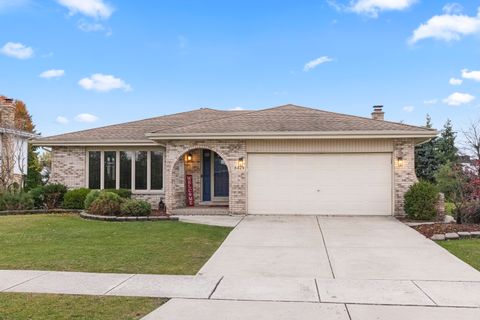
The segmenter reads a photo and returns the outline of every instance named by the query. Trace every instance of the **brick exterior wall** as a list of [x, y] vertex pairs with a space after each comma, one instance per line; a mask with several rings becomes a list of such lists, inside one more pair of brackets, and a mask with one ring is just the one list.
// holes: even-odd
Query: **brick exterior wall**
[[[394, 175], [394, 216], [401, 217], [405, 216], [404, 205], [404, 195], [411, 185], [412, 185], [418, 181], [415, 171], [415, 152], [414, 154], [415, 144], [414, 139], [397, 139], [393, 141], [394, 147], [393, 155]], [[397, 160], [400, 156], [403, 160], [403, 166], [399, 165]]]
[[83, 147], [52, 147], [52, 166], [50, 180], [51, 183], [60, 183], [66, 185], [69, 189], [85, 187], [86, 185], [86, 174], [85, 170], [86, 162], [86, 149]]
[[[200, 200], [200, 192], [196, 192], [195, 188], [200, 191], [200, 173], [199, 167], [200, 157], [200, 149], [206, 149], [213, 150], [225, 160], [229, 173], [229, 212], [232, 214], [247, 214], [247, 209], [246, 194], [247, 189], [246, 174], [245, 169], [237, 168], [237, 160], [242, 157], [246, 160], [246, 143], [242, 140], [193, 140], [191, 141], [168, 141], [166, 145], [166, 166], [165, 195], [167, 210], [184, 207], [186, 203], [185, 196], [185, 185], [184, 180], [185, 174], [193, 173], [194, 191], [197, 194], [195, 201]], [[193, 158], [191, 163], [185, 166], [184, 159], [184, 155], [189, 152], [192, 153]]]
[[[237, 168], [237, 162], [240, 157], [247, 159], [246, 142], [242, 140], [203, 140], [181, 141], [174, 140], [166, 143], [164, 182], [165, 194], [138, 193], [133, 197], [146, 200], [151, 203], [153, 207], [157, 208], [159, 200], [163, 198], [168, 210], [185, 207], [186, 203], [185, 190], [185, 174], [192, 174], [194, 185], [195, 203], [198, 204], [201, 200], [201, 149], [213, 150], [225, 160], [229, 171], [229, 213], [234, 214], [247, 214], [247, 176], [246, 169]], [[404, 194], [413, 183], [417, 182], [414, 165], [414, 149], [415, 143], [413, 139], [395, 139], [393, 143], [393, 158], [394, 162], [393, 179], [394, 212], [395, 216], [404, 216]], [[71, 188], [77, 188], [86, 186], [86, 151], [84, 147], [53, 147], [51, 181], [64, 184]], [[191, 153], [193, 160], [186, 165], [184, 157], [186, 153]], [[403, 160], [403, 166], [399, 166], [397, 160], [400, 156]]]

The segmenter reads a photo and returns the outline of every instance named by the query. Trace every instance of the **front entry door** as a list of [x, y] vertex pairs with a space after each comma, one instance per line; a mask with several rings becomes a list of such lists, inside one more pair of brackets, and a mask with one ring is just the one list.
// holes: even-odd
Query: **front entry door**
[[225, 200], [229, 195], [229, 181], [228, 168], [222, 158], [216, 153], [210, 150], [204, 150], [202, 154], [203, 155], [202, 164], [202, 184], [203, 194], [202, 201]]
[[213, 172], [214, 176], [214, 198], [225, 198], [229, 196], [229, 180], [228, 169], [224, 161], [217, 153], [213, 152], [214, 156], [214, 168]]

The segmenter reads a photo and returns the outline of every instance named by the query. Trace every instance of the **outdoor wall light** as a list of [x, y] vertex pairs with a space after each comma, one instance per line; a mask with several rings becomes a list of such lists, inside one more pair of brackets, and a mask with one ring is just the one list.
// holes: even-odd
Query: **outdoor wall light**
[[193, 157], [191, 153], [188, 153], [186, 157], [187, 162], [191, 162]]
[[244, 169], [245, 167], [245, 161], [243, 157], [240, 157], [237, 161], [237, 168], [240, 169]]
[[397, 157], [397, 167], [401, 167], [400, 168], [404, 166], [404, 161], [403, 157]]

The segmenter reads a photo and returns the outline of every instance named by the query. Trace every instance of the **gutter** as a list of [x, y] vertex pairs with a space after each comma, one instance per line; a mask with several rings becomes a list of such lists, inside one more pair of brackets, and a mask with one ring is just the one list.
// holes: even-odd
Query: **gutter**
[[435, 129], [431, 131], [355, 131], [347, 132], [343, 131], [337, 132], [307, 132], [303, 131], [297, 132], [269, 132], [247, 133], [224, 133], [220, 134], [216, 133], [170, 134], [147, 133], [146, 136], [153, 140], [176, 140], [209, 139], [251, 139], [255, 140], [260, 139], [355, 139], [378, 138], [432, 138], [438, 135], [438, 133]]
[[31, 144], [35, 146], [53, 147], [54, 146], [156, 146], [160, 145], [152, 140], [126, 140], [128, 141], [122, 140], [110, 140], [88, 141], [84, 141], [80, 140], [76, 141], [61, 141], [63, 140], [50, 141], [47, 139], [43, 140], [41, 139], [31, 140]]
[[38, 138], [41, 137], [37, 134], [16, 129], [12, 129], [1, 127], [0, 128], [0, 133], [6, 134], [10, 134], [24, 138], [28, 138], [30, 139], [34, 138]]

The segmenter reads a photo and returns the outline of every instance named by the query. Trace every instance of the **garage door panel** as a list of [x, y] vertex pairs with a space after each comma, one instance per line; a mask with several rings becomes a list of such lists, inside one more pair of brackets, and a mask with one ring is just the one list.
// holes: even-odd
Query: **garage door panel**
[[383, 154], [248, 154], [248, 208], [250, 214], [328, 214], [363, 215], [390, 215], [392, 206], [391, 195], [392, 178], [391, 173], [391, 153]]

